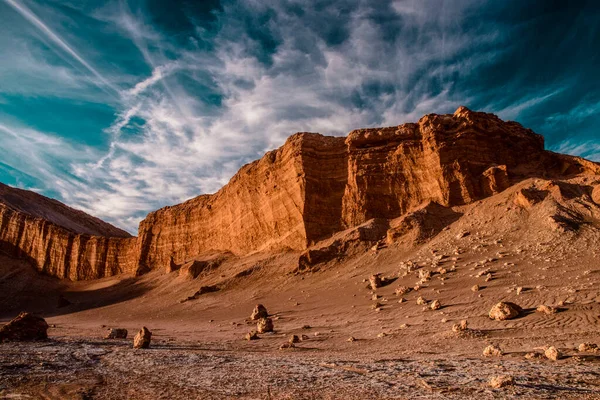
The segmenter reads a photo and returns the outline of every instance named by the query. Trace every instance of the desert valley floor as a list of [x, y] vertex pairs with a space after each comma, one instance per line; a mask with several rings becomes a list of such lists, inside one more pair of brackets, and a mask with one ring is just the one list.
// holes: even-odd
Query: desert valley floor
[[[462, 216], [425, 244], [397, 243], [357, 249], [352, 256], [339, 258], [308, 272], [297, 273], [298, 253], [262, 254], [230, 259], [190, 281], [176, 272], [154, 271], [140, 277], [124, 275], [92, 281], [70, 282], [41, 276], [25, 263], [3, 256], [0, 260], [0, 296], [2, 320], [6, 322], [24, 309], [44, 316], [50, 325], [48, 342], [0, 344], [0, 398], [116, 398], [142, 399], [153, 398], [344, 399], [472, 398], [531, 398], [586, 399], [600, 398], [600, 354], [592, 347], [580, 352], [581, 343], [600, 344], [600, 247], [600, 231], [590, 224], [571, 231], [544, 214], [556, 211], [543, 201], [526, 212], [513, 201], [521, 188], [544, 183], [530, 179], [488, 199], [453, 209]], [[244, 336], [256, 326], [247, 319], [256, 303], [264, 304], [272, 317], [276, 331], [260, 335], [260, 340], [245, 341]], [[490, 308], [499, 301], [512, 301], [523, 308], [522, 317], [498, 322], [487, 317]], [[143, 325], [153, 332], [150, 349], [132, 349], [131, 338]], [[128, 328], [129, 339], [103, 340], [107, 328]], [[373, 291], [369, 286], [369, 276], [378, 272], [388, 283]], [[491, 378], [509, 376], [514, 382], [501, 388], [490, 387]], [[219, 290], [185, 300], [202, 286], [217, 285]], [[562, 354], [559, 360], [550, 360], [543, 354], [552, 345]], [[502, 355], [487, 357], [482, 352], [489, 344], [501, 349]], [[302, 339], [292, 348], [279, 349], [293, 334]], [[55, 307], [60, 292], [71, 304], [61, 308]], [[535, 311], [539, 305], [550, 305], [554, 314]], [[395, 290], [403, 285], [413, 290], [397, 296]], [[467, 330], [453, 329], [463, 319], [468, 322]], [[431, 304], [437, 299], [442, 308], [431, 310]]]

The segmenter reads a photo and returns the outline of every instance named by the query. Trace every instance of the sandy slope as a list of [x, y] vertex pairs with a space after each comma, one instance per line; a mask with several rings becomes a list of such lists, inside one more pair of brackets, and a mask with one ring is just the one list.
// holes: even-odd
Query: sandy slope
[[[411, 235], [379, 250], [367, 249], [350, 258], [323, 265], [315, 272], [293, 275], [299, 254], [256, 255], [240, 259], [233, 258], [194, 280], [184, 280], [175, 272], [166, 274], [158, 270], [139, 278], [120, 276], [97, 281], [66, 283], [48, 278], [37, 280], [30, 270], [4, 258], [0, 258], [0, 314], [5, 322], [23, 308], [42, 313], [54, 327], [49, 330], [53, 341], [45, 344], [0, 344], [0, 395], [23, 393], [55, 393], [48, 398], [88, 396], [102, 398], [212, 398], [235, 397], [270, 398], [509, 398], [600, 398], [600, 354], [576, 352], [582, 342], [600, 343], [600, 248], [599, 211], [578, 188], [593, 183], [584, 177], [562, 182], [530, 179], [484, 201], [452, 209], [462, 216], [427, 243], [415, 244]], [[101, 340], [107, 326], [128, 328], [131, 336], [143, 325], [154, 331], [154, 350], [134, 352], [129, 341], [106, 342]], [[276, 334], [263, 334], [261, 340], [248, 342], [241, 339], [253, 326], [246, 321], [255, 303], [263, 303], [274, 316]], [[488, 310], [500, 300], [512, 301], [526, 309], [523, 317], [501, 322], [488, 319]], [[435, 271], [446, 268], [446, 274], [435, 273], [422, 287], [403, 296], [406, 301], [401, 303], [393, 291], [400, 285], [415, 287], [421, 270]], [[548, 198], [526, 207], [517, 201], [521, 189], [536, 187], [549, 192]], [[523, 355], [553, 345], [565, 353], [563, 360], [527, 359]], [[516, 386], [494, 390], [485, 384], [491, 376], [506, 374], [514, 376]], [[366, 278], [376, 272], [397, 280], [373, 292], [367, 288]], [[220, 284], [223, 289], [180, 304], [202, 285]], [[277, 350], [293, 334], [308, 336], [295, 349]], [[506, 353], [500, 358], [483, 358], [482, 349], [494, 343]], [[462, 336], [453, 332], [452, 325], [466, 318], [472, 331]], [[415, 303], [419, 295], [430, 302], [438, 299], [443, 307], [436, 311]], [[534, 312], [542, 304], [560, 307], [558, 313], [550, 315]], [[66, 308], [55, 307], [59, 292], [74, 303]], [[59, 366], [76, 365], [77, 375]], [[577, 217], [577, 229], [570, 228], [568, 219]], [[477, 283], [482, 288], [476, 293], [470, 289]], [[382, 304], [378, 311], [372, 308], [375, 302]]]

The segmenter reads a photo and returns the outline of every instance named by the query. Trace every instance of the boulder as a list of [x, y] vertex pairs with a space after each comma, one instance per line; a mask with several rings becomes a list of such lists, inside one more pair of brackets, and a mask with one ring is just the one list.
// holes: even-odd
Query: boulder
[[145, 349], [150, 347], [152, 332], [147, 329], [149, 328], [143, 327], [134, 338], [134, 342], [133, 347], [136, 348], [141, 348]]
[[128, 333], [127, 329], [119, 328], [111, 328], [110, 330], [109, 328], [107, 335], [103, 338], [108, 339], [126, 339], [128, 335]]
[[503, 355], [503, 354], [502, 350], [498, 347], [493, 345], [488, 345], [483, 351], [483, 355], [486, 357], [499, 357]]
[[453, 332], [458, 333], [463, 332], [468, 330], [468, 324], [467, 320], [462, 320], [461, 322], [453, 325], [452, 330]]
[[261, 304], [257, 304], [254, 309], [250, 317], [250, 319], [254, 321], [269, 317], [268, 316], [268, 312], [265, 306]]
[[599, 347], [596, 344], [592, 343], [581, 343], [578, 347], [578, 351], [581, 352], [593, 352], [595, 353], [600, 351]]
[[272, 332], [274, 328], [272, 319], [270, 318], [262, 318], [258, 320], [257, 325], [257, 332], [260, 333]]
[[558, 310], [554, 307], [545, 305], [541, 305], [537, 307], [536, 312], [543, 313], [548, 315], [555, 314], [557, 311]]
[[438, 310], [443, 307], [442, 306], [439, 300], [434, 300], [431, 304], [430, 306], [431, 310]]
[[44, 319], [27, 312], [21, 312], [18, 316], [0, 329], [0, 342], [11, 341], [34, 341], [47, 339], [47, 330], [49, 326]]
[[562, 357], [562, 353], [557, 349], [553, 346], [551, 346], [547, 348], [544, 353], [546, 357], [547, 358], [551, 360], [555, 361], [561, 358]]
[[515, 318], [519, 316], [522, 312], [522, 308], [516, 304], [509, 302], [501, 302], [493, 306], [489, 313], [489, 317], [494, 320], [501, 321]]
[[382, 281], [380, 274], [374, 274], [369, 277], [369, 283], [372, 290], [376, 290], [377, 288], [381, 287], [383, 282]]

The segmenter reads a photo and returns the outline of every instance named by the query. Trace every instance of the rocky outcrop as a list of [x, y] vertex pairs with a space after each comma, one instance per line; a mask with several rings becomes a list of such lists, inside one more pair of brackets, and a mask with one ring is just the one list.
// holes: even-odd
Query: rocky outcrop
[[22, 312], [15, 318], [1, 328], [0, 329], [0, 342], [11, 341], [34, 341], [47, 339], [47, 331], [49, 327], [46, 321], [42, 318], [27, 312]]
[[[137, 274], [158, 268], [170, 271], [181, 270], [183, 275], [192, 278], [215, 265], [201, 260], [204, 255], [229, 252], [236, 256], [265, 251], [301, 251], [299, 269], [308, 269], [316, 264], [342, 256], [358, 241], [377, 242], [387, 237], [391, 242], [410, 233], [421, 241], [435, 234], [456, 217], [451, 207], [467, 204], [503, 191], [518, 181], [531, 177], [548, 178], [584, 173], [600, 175], [600, 165], [583, 159], [545, 151], [543, 137], [515, 122], [505, 122], [492, 114], [474, 112], [461, 106], [454, 114], [425, 116], [417, 122], [393, 127], [354, 130], [345, 138], [324, 136], [314, 133], [299, 133], [290, 137], [282, 147], [241, 168], [231, 181], [215, 194], [200, 196], [178, 205], [163, 208], [151, 213], [139, 224], [139, 238], [130, 238], [126, 233], [85, 214], [38, 195], [0, 188], [0, 249], [10, 255], [29, 259], [39, 270], [51, 275], [74, 280], [98, 278], [126, 272]], [[523, 191], [514, 202], [525, 208], [538, 201], [537, 193]], [[599, 195], [590, 189], [589, 195], [596, 201]]]
[[134, 272], [136, 268], [136, 238], [93, 236], [82, 233], [77, 233], [44, 219], [16, 211], [0, 203], [0, 251], [10, 256], [29, 260], [40, 272], [61, 278], [75, 280], [95, 279], [127, 272]]

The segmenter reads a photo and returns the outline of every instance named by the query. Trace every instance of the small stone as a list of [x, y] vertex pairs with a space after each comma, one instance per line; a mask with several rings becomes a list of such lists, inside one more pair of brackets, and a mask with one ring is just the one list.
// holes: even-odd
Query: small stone
[[523, 289], [523, 287], [517, 287], [516, 290], [516, 294], [519, 295], [522, 293]]
[[347, 341], [349, 342], [353, 342], [357, 340], [357, 339], [352, 336], [348, 338]]
[[500, 302], [493, 306], [489, 313], [490, 318], [495, 320], [500, 321], [511, 319], [518, 317], [522, 313], [522, 308], [516, 304], [509, 302]]
[[595, 353], [600, 351], [599, 347], [596, 344], [592, 343], [581, 343], [578, 347], [578, 351], [581, 352], [593, 352]]
[[376, 295], [378, 294], [373, 294], [371, 299], [374, 301], [378, 300], [380, 296]]
[[272, 332], [274, 328], [272, 319], [270, 318], [262, 318], [258, 320], [257, 325], [257, 332], [260, 333]]
[[145, 349], [150, 347], [152, 332], [147, 329], [149, 328], [143, 327], [142, 328], [134, 338], [133, 348], [140, 348]]
[[555, 314], [557, 311], [558, 310], [554, 307], [545, 305], [541, 305], [537, 307], [536, 312], [543, 313], [548, 315]]
[[295, 344], [293, 343], [287, 342], [289, 343], [284, 343], [278, 348], [281, 350], [290, 349], [295, 348]]
[[514, 385], [514, 379], [510, 376], [506, 375], [502, 375], [500, 376], [496, 376], [491, 378], [489, 382], [489, 386], [496, 389]]
[[377, 336], [378, 338], [382, 338], [387, 336], [387, 334], [383, 332], [381, 334], [380, 332]]
[[254, 321], [256, 321], [268, 317], [268, 313], [266, 307], [261, 304], [257, 304], [254, 309], [251, 315], [250, 319]]
[[382, 281], [380, 275], [381, 274], [374, 274], [369, 277], [369, 283], [372, 290], [376, 290], [377, 288], [381, 287], [382, 283]]
[[245, 335], [244, 339], [248, 341], [257, 340], [259, 339], [258, 333], [254, 331], [250, 331]]
[[416, 301], [416, 304], [419, 305], [426, 305], [427, 303], [427, 301], [421, 296], [419, 296]]
[[396, 288], [395, 293], [396, 295], [401, 296], [406, 294], [410, 292], [411, 290], [412, 289], [406, 286], [398, 286], [400, 287]]
[[309, 340], [309, 336], [304, 334], [303, 335], [302, 333], [301, 338], [302, 341]]
[[483, 355], [486, 357], [499, 357], [503, 355], [503, 353], [500, 348], [493, 345], [488, 345], [483, 351]]
[[544, 355], [545, 353], [546, 358], [555, 361], [561, 358], [562, 356], [561, 352], [553, 346], [550, 346], [550, 347], [546, 349]]
[[127, 329], [119, 328], [111, 328], [113, 329], [109, 329], [107, 335], [103, 338], [106, 339], [126, 339], [128, 335], [128, 333]]
[[467, 320], [462, 320], [460, 323], [456, 324], [453, 325], [452, 330], [452, 331], [456, 333], [463, 332], [467, 330], [468, 330], [468, 324]]
[[300, 342], [300, 338], [296, 335], [291, 335], [289, 339], [289, 343], [298, 343]]
[[431, 304], [430, 306], [431, 310], [437, 310], [441, 308], [442, 307], [440, 302], [438, 301], [440, 300], [434, 300]]

